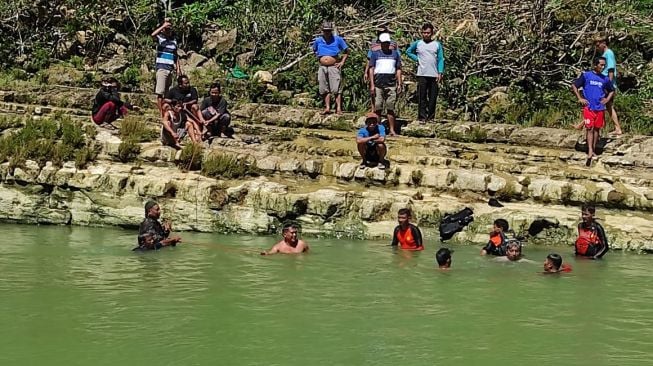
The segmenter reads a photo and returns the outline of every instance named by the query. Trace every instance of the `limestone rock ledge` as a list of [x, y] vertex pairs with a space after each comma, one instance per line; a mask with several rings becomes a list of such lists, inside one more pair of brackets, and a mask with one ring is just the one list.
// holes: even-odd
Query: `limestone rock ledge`
[[[390, 189], [378, 187], [345, 190], [341, 184], [302, 180], [287, 183], [269, 176], [237, 181], [225, 181], [207, 178], [194, 173], [183, 173], [173, 167], [133, 166], [116, 163], [98, 163], [80, 171], [70, 162], [59, 168], [47, 163], [42, 169], [35, 162], [29, 162], [22, 168], [10, 169], [8, 164], [0, 164], [0, 221], [47, 224], [137, 227], [143, 217], [143, 203], [152, 197], [161, 203], [164, 217], [172, 219], [176, 230], [189, 230], [209, 232], [242, 232], [260, 234], [276, 233], [285, 220], [294, 220], [301, 223], [305, 234], [358, 238], [388, 238], [394, 228], [396, 212], [401, 207], [412, 207], [417, 221], [424, 229], [429, 247], [434, 248], [437, 240], [437, 226], [443, 213], [456, 211], [466, 206], [473, 207], [477, 219], [453, 240], [465, 242], [485, 243], [493, 219], [505, 217], [516, 231], [524, 230], [535, 218], [545, 218], [558, 224], [558, 228], [546, 229], [530, 242], [554, 245], [571, 245], [580, 215], [578, 208], [527, 201], [508, 203], [502, 208], [492, 208], [484, 200], [459, 197], [436, 191], [426, 192], [410, 187]], [[641, 251], [653, 251], [653, 213], [599, 208], [598, 215], [605, 227], [613, 248]]]

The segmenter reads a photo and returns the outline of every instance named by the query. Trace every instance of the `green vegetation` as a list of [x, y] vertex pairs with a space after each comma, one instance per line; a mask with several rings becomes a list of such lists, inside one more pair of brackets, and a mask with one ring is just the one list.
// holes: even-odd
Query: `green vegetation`
[[[530, 2], [502, 2], [475, 0], [425, 0], [403, 1], [378, 0], [344, 1], [307, 0], [290, 2], [283, 0], [207, 0], [203, 1], [147, 0], [94, 2], [86, 0], [54, 0], [46, 2], [16, 1], [0, 3], [0, 56], [0, 87], [13, 88], [26, 83], [95, 86], [102, 76], [99, 72], [85, 71], [89, 65], [103, 64], [114, 57], [126, 61], [114, 73], [128, 90], [151, 90], [152, 70], [143, 70], [142, 65], [151, 65], [153, 44], [149, 34], [167, 16], [171, 17], [182, 49], [202, 53], [216, 66], [190, 70], [193, 83], [201, 89], [215, 78], [223, 80], [229, 100], [241, 99], [280, 103], [293, 103], [283, 91], [306, 94], [317, 99], [316, 62], [308, 46], [323, 19], [336, 19], [338, 31], [350, 44], [351, 54], [344, 68], [344, 108], [350, 111], [362, 111], [368, 109], [369, 97], [362, 75], [366, 52], [377, 25], [387, 23], [394, 32], [393, 36], [403, 50], [419, 35], [419, 27], [425, 20], [436, 24], [438, 38], [444, 45], [447, 62], [445, 80], [440, 91], [438, 111], [470, 115], [472, 120], [533, 126], [567, 127], [580, 119], [580, 109], [569, 90], [569, 84], [596, 54], [592, 41], [599, 31], [610, 36], [619, 65], [619, 93], [615, 102], [624, 128], [628, 132], [653, 134], [653, 115], [650, 102], [653, 97], [653, 2], [646, 0], [587, 1], [583, 0], [550, 0]], [[279, 91], [264, 90], [250, 82], [231, 79], [226, 75], [236, 64], [236, 57], [247, 52], [255, 52], [252, 61], [240, 66], [249, 76], [259, 70], [275, 71], [274, 82]], [[238, 30], [234, 46], [227, 50], [210, 49], [201, 35], [216, 30]], [[403, 117], [415, 117], [415, 90], [409, 86], [396, 107]], [[404, 57], [404, 73], [407, 81], [414, 82], [415, 64]], [[65, 104], [74, 105], [77, 101], [70, 99]], [[496, 100], [499, 90], [505, 95]], [[164, 10], [167, 3], [173, 12]]]
[[128, 116], [121, 122], [120, 129], [120, 136], [122, 140], [132, 140], [139, 143], [142, 142], [149, 142], [154, 140], [158, 137], [159, 133], [158, 131], [152, 128], [148, 127], [146, 123], [141, 119], [134, 116]]
[[134, 161], [138, 156], [140, 154], [141, 148], [139, 144], [136, 140], [132, 139], [126, 139], [121, 142], [118, 149], [118, 158], [121, 162], [126, 163]]
[[221, 153], [211, 153], [202, 163], [201, 173], [207, 177], [229, 179], [233, 179], [248, 176], [258, 176], [260, 173], [255, 164], [255, 162], [248, 159], [240, 159], [234, 155]]
[[75, 160], [77, 167], [83, 167], [97, 155], [97, 147], [94, 141], [86, 135], [85, 130], [81, 122], [73, 122], [68, 117], [55, 116], [55, 119], [28, 120], [24, 128], [4, 134], [0, 139], [0, 162], [9, 162], [12, 167], [23, 166], [26, 160], [33, 160], [43, 167], [48, 160], [57, 166], [61, 166], [66, 161]]
[[204, 151], [202, 144], [198, 143], [188, 143], [184, 145], [181, 151], [181, 155], [179, 160], [176, 165], [181, 169], [185, 171], [196, 171], [202, 169], [203, 149]]

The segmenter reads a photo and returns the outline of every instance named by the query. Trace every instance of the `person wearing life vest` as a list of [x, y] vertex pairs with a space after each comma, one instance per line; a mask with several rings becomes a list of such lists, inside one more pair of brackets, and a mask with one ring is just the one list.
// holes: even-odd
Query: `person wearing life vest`
[[543, 265], [544, 273], [545, 274], [559, 273], [566, 272], [571, 272], [572, 268], [567, 264], [563, 264], [563, 259], [559, 254], [555, 253], [550, 253], [546, 258]]
[[485, 255], [504, 256], [506, 255], [506, 244], [507, 240], [505, 234], [509, 229], [509, 225], [506, 219], [498, 219], [494, 221], [493, 229], [490, 233], [490, 238], [487, 244], [482, 249], [480, 254], [483, 256]]
[[398, 221], [399, 225], [394, 229], [393, 238], [391, 246], [395, 247], [399, 246], [402, 250], [419, 251], [424, 250], [423, 244], [421, 230], [410, 222], [412, 216], [411, 209], [403, 208], [398, 211]]
[[575, 243], [575, 255], [585, 257], [591, 259], [600, 259], [606, 254], [609, 249], [607, 237], [603, 228], [594, 218], [595, 212], [595, 206], [586, 203], [582, 208], [582, 221], [578, 226], [578, 237]]

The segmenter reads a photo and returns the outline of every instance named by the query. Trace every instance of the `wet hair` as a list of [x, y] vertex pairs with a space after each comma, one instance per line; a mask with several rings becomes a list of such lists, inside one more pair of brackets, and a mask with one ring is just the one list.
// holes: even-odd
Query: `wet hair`
[[158, 204], [157, 202], [153, 200], [148, 200], [150, 201], [147, 201], [144, 207], [145, 213], [146, 218], [150, 209]]
[[522, 250], [522, 246], [520, 242], [516, 240], [509, 240], [506, 245], [506, 252], [509, 248], [516, 247], [518, 248], [520, 253], [521, 253]]
[[430, 23], [424, 23], [421, 29], [424, 30], [430, 29], [433, 33], [434, 29], [434, 26]]
[[503, 232], [507, 232], [509, 229], [509, 223], [504, 219], [498, 219], [494, 221], [494, 225], [501, 228]]
[[436, 261], [439, 266], [442, 266], [446, 264], [451, 260], [451, 254], [454, 252], [447, 248], [440, 248], [436, 253]]
[[285, 224], [282, 229], [282, 233], [284, 233], [284, 234], [289, 231], [289, 230], [294, 228], [295, 229], [299, 229], [297, 225], [293, 223], [287, 223], [289, 224]]
[[562, 264], [562, 258], [559, 254], [555, 253], [550, 253], [546, 258], [552, 262], [556, 270], [559, 270]]
[[588, 212], [593, 215], [595, 214], [596, 210], [594, 205], [593, 204], [585, 203], [587, 204], [583, 204], [582, 208], [582, 212]]
[[209, 91], [216, 88], [219, 90], [217, 91], [221, 91], [221, 84], [218, 82], [215, 82], [211, 83], [209, 87]]
[[181, 84], [182, 80], [184, 80], [185, 79], [190, 81], [189, 77], [187, 75], [183, 74], [181, 75], [179, 75], [177, 79], [178, 84]]
[[606, 58], [601, 56], [597, 57], [596, 56], [593, 60], [593, 66], [597, 66], [601, 60], [604, 60], [602, 61], [607, 62]]
[[408, 217], [412, 217], [412, 211], [408, 208], [403, 208], [398, 210], [398, 215], [406, 215]]

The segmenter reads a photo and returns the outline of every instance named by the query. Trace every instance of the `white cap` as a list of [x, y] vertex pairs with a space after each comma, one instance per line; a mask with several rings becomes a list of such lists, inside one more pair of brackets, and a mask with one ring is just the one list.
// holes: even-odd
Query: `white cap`
[[381, 33], [378, 38], [381, 43], [387, 42], [391, 42], [391, 38], [389, 33]]

